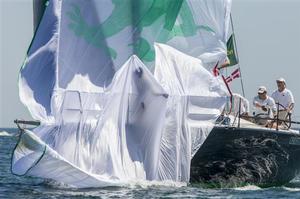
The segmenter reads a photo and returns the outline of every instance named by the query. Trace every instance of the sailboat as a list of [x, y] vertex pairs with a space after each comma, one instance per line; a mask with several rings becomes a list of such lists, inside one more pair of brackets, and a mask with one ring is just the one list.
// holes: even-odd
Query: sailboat
[[290, 129], [292, 124], [300, 124], [296, 121], [292, 121], [290, 115], [287, 115], [286, 119], [280, 120], [278, 116], [274, 118], [267, 117], [263, 119], [274, 125], [268, 126], [260, 125], [257, 121], [261, 120], [260, 115], [249, 116], [242, 114], [242, 106], [241, 99], [246, 99], [237, 95], [235, 109], [230, 109], [231, 112], [224, 116], [222, 115], [204, 143], [193, 158], [191, 165], [191, 182], [203, 182], [208, 186], [216, 187], [231, 186], [242, 186], [246, 184], [255, 184], [263, 187], [274, 186], [280, 186], [288, 183], [299, 175], [300, 170], [300, 166], [299, 162], [300, 158], [299, 152], [300, 148], [300, 137], [299, 130]]
[[[230, 183], [236, 179], [240, 182], [249, 183], [277, 182], [282, 183], [292, 179], [298, 172], [298, 163], [296, 154], [298, 134], [253, 127], [244, 119], [238, 119], [238, 125], [231, 124], [214, 124], [231, 95], [222, 78], [214, 76], [208, 69], [226, 60], [226, 42], [229, 37], [231, 0], [175, 1], [140, 1], [130, 0], [84, 1], [80, 0], [64, 1], [49, 0], [51, 1], [35, 1], [37, 30], [20, 73], [19, 87], [21, 100], [29, 110], [32, 116], [37, 122], [15, 121], [19, 125], [23, 123], [40, 125], [32, 130], [20, 127], [20, 138], [13, 152], [11, 170], [14, 175], [30, 175], [52, 180], [78, 188], [93, 187], [120, 186], [147, 181], [166, 182], [170, 181], [184, 183], [195, 182]], [[261, 173], [238, 172], [242, 161], [252, 160], [250, 156], [263, 150], [262, 144], [268, 148], [262, 153], [273, 159], [278, 169], [283, 169], [276, 155], [271, 157], [275, 149], [283, 149], [281, 155], [286, 167], [294, 166], [289, 177], [283, 178], [278, 170], [273, 172], [272, 167], [267, 167], [272, 175]], [[282, 140], [276, 139], [278, 147], [269, 142], [269, 138], [276, 133], [282, 135]], [[251, 144], [260, 149], [249, 154]], [[281, 146], [286, 139], [292, 139], [285, 148]]]
[[[249, 102], [245, 97], [239, 62], [232, 19], [231, 17], [231, 25], [232, 33], [227, 43], [227, 53], [229, 60], [226, 67], [231, 66], [238, 66], [224, 81], [228, 83], [232, 81], [236, 78], [240, 78], [243, 96], [235, 93], [231, 94], [231, 98], [227, 107], [227, 113], [221, 115], [215, 126], [204, 143], [193, 158], [191, 165], [191, 182], [204, 182], [205, 186], [214, 187], [224, 187], [242, 186], [246, 184], [255, 184], [263, 187], [274, 186], [280, 186], [286, 184], [298, 176], [300, 171], [300, 166], [299, 162], [300, 158], [299, 152], [300, 148], [300, 137], [299, 130], [291, 129], [292, 124], [300, 124], [299, 122], [293, 121], [289, 113], [285, 119], [278, 119], [279, 116], [272, 118], [268, 117], [263, 119], [264, 123], [268, 121], [273, 125], [267, 126], [259, 125], [259, 120], [261, 120], [261, 114], [257, 114], [253, 113], [253, 116], [248, 115], [249, 109]], [[283, 105], [277, 103], [277, 110]], [[219, 71], [214, 71], [214, 73], [219, 73]]]

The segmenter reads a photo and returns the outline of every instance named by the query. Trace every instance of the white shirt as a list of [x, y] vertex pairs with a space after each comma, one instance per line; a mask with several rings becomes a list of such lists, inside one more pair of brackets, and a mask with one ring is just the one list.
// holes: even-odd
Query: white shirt
[[276, 90], [272, 93], [272, 97], [275, 101], [275, 102], [280, 104], [284, 106], [284, 107], [279, 106], [279, 110], [283, 110], [287, 108], [288, 108], [291, 103], [294, 103], [294, 98], [290, 90], [286, 89], [285, 89], [281, 92], [280, 92], [277, 90]]
[[[255, 96], [253, 100], [253, 104], [256, 109], [255, 113], [256, 115], [259, 114], [263, 113], [264, 114], [269, 114], [269, 117], [273, 117], [273, 112], [276, 112], [277, 109], [276, 106], [274, 99], [268, 96], [267, 97], [265, 100], [259, 98], [259, 96]], [[269, 111], [269, 113], [262, 110], [262, 109], [255, 106], [256, 103], [261, 104], [259, 105], [264, 106], [269, 109], [273, 111]]]

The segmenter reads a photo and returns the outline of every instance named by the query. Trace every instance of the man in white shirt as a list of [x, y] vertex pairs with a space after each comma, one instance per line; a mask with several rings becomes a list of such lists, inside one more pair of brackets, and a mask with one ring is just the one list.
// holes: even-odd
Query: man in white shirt
[[284, 120], [286, 120], [288, 114], [291, 114], [292, 110], [294, 107], [294, 98], [291, 91], [286, 88], [286, 84], [285, 79], [281, 78], [280, 78], [276, 80], [276, 81], [278, 89], [276, 90], [272, 93], [272, 98], [276, 101], [274, 102], [279, 103], [279, 108], [278, 115], [279, 119]]
[[[275, 103], [273, 99], [267, 95], [267, 91], [266, 87], [262, 86], [260, 86], [258, 90], [258, 94], [255, 98], [254, 96], [253, 103], [254, 107], [256, 108], [255, 115], [261, 118], [268, 118], [266, 117], [273, 118], [275, 114], [276, 116], [277, 109]], [[268, 120], [258, 120], [257, 123], [261, 125], [264, 125], [268, 124]]]

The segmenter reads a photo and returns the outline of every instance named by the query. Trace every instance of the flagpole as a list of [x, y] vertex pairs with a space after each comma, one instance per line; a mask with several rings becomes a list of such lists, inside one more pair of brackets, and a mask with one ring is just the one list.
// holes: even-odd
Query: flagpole
[[231, 26], [233, 34], [233, 37], [235, 48], [234, 47], [235, 53], [237, 57], [238, 64], [237, 64], [240, 71], [240, 78], [242, 90], [243, 97], [245, 97], [245, 94], [243, 82], [242, 74], [241, 70], [239, 57], [237, 47], [235, 36], [235, 32], [234, 30], [232, 16], [230, 12], [230, 14]]

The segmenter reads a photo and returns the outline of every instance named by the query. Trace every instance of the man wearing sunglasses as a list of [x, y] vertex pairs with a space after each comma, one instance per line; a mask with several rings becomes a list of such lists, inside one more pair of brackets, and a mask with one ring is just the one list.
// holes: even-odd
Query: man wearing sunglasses
[[[275, 114], [276, 116], [277, 109], [274, 101], [273, 98], [272, 98], [267, 95], [267, 91], [266, 87], [262, 86], [260, 86], [258, 90], [258, 94], [253, 100], [253, 104], [256, 109], [255, 113], [255, 117], [260, 118], [273, 118]], [[256, 121], [257, 124], [262, 125], [266, 125], [270, 122], [268, 120], [264, 119], [260, 119]]]

